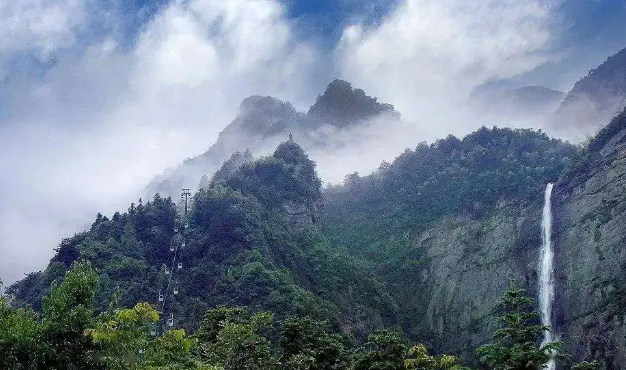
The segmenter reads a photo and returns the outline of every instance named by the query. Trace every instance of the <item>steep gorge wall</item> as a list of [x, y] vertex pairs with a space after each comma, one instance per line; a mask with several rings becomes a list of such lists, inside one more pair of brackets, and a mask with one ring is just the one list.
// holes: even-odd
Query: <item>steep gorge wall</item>
[[[596, 148], [583, 167], [556, 184], [553, 198], [556, 295], [554, 318], [556, 335], [565, 343], [565, 349], [576, 361], [598, 359], [605, 369], [623, 369], [626, 362], [626, 125], [619, 131], [614, 124], [612, 133], [601, 147]], [[414, 308], [418, 330], [412, 334], [425, 339], [437, 350], [460, 354], [466, 359], [475, 360], [474, 349], [489, 339], [494, 327], [498, 300], [512, 278], [537, 298], [537, 270], [541, 238], [540, 234], [542, 194], [538, 194], [536, 203], [522, 206], [502, 205], [486, 219], [466, 217], [446, 218], [416, 237], [413, 244], [422, 256], [421, 266], [407, 284], [406, 293], [413, 300], [408, 307]]]
[[540, 236], [541, 204], [521, 206], [502, 205], [487, 218], [478, 219], [467, 216], [450, 218], [438, 222], [436, 226], [420, 234], [415, 238], [414, 245], [422, 257], [422, 264], [413, 280], [404, 282], [407, 286], [407, 296], [414, 300], [407, 307], [415, 307], [413, 314], [420, 323], [418, 332], [412, 334], [424, 339], [437, 350], [458, 354], [471, 361], [475, 359], [475, 349], [489, 339], [494, 330], [497, 307], [500, 296], [509, 286], [511, 281], [534, 292], [537, 280], [536, 262], [541, 242]]
[[626, 275], [626, 125], [622, 124], [622, 129], [612, 135], [587, 164], [583, 171], [579, 171], [567, 181], [557, 184], [555, 198], [554, 244], [556, 249], [556, 276], [557, 282], [556, 315], [556, 329], [566, 346], [566, 350], [577, 359], [594, 358], [601, 360], [605, 369], [623, 369], [626, 363]]

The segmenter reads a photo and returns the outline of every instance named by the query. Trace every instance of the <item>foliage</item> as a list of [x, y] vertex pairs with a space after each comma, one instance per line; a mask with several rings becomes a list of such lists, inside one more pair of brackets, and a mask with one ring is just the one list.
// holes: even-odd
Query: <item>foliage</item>
[[221, 366], [226, 370], [233, 370], [237, 369], [246, 370], [278, 369], [278, 359], [272, 350], [270, 341], [263, 335], [272, 325], [273, 320], [271, 314], [264, 312], [249, 314], [242, 308], [237, 307], [233, 308], [223, 307], [208, 311], [196, 335], [201, 341], [200, 353], [202, 358], [213, 364]]
[[598, 370], [601, 368], [599, 363], [596, 361], [588, 362], [584, 361], [573, 365], [571, 369], [574, 370]]
[[329, 326], [327, 322], [321, 322], [308, 317], [299, 318], [293, 317], [285, 320], [282, 324], [282, 331], [280, 341], [280, 346], [282, 350], [282, 362], [286, 369], [297, 370], [335, 370], [348, 368], [350, 362], [348, 350], [342, 337], [337, 334], [329, 333]]
[[482, 362], [488, 365], [491, 370], [528, 370], [542, 368], [553, 357], [559, 358], [562, 344], [558, 341], [537, 346], [538, 339], [544, 331], [551, 330], [546, 326], [532, 324], [539, 318], [539, 314], [532, 309], [534, 300], [526, 296], [524, 289], [512, 287], [503, 294], [501, 302], [505, 311], [503, 315], [499, 317], [500, 328], [495, 332], [492, 343], [480, 347], [477, 352]]
[[407, 150], [390, 164], [384, 162], [374, 174], [364, 177], [354, 174], [347, 176], [343, 186], [329, 188], [323, 195], [326, 209], [326, 224], [336, 242], [346, 245], [355, 252], [375, 260], [389, 261], [390, 256], [383, 254], [391, 248], [380, 248], [380, 242], [393, 245], [398, 243], [387, 239], [387, 235], [401, 235], [408, 231], [418, 232], [431, 223], [446, 215], [464, 213], [479, 216], [488, 214], [499, 201], [522, 202], [535, 199], [541, 193], [547, 182], [555, 181], [576, 152], [575, 147], [531, 130], [494, 128], [488, 129], [484, 127], [462, 139], [452, 136], [429, 145], [423, 142], [414, 150]]
[[[16, 308], [12, 306], [8, 297], [4, 296], [0, 296], [0, 368], [5, 369], [14, 369], [16, 370], [36, 368], [42, 359], [41, 357], [43, 350], [39, 335], [40, 330], [36, 313], [27, 308]], [[2, 289], [2, 284], [0, 284], [0, 292]]]
[[438, 357], [430, 356], [426, 348], [423, 344], [417, 344], [409, 349], [408, 353], [408, 357], [404, 362], [406, 370], [469, 370], [469, 368], [462, 366], [459, 361], [455, 356], [447, 355], [442, 355]]
[[104, 314], [93, 328], [85, 330], [85, 335], [101, 346], [97, 358], [100, 363], [106, 364], [107, 369], [126, 369], [130, 370], [139, 369], [147, 369], [174, 368], [187, 369], [192, 368], [194, 364], [190, 356], [191, 350], [195, 343], [192, 339], [186, 338], [184, 330], [168, 330], [162, 336], [154, 337], [150, 334], [151, 329], [155, 330], [159, 322], [159, 313], [146, 302], [137, 304], [131, 309], [117, 309], [113, 312]]
[[401, 370], [405, 368], [404, 364], [406, 347], [403, 341], [399, 335], [391, 331], [385, 330], [372, 333], [368, 337], [368, 341], [363, 349], [357, 352], [355, 356], [354, 364], [354, 370]]
[[[590, 139], [585, 148], [578, 153], [573, 160], [567, 167], [561, 175], [561, 180], [572, 180], [575, 175], [584, 174], [591, 170], [593, 165], [598, 159], [602, 157], [601, 151], [609, 141], [622, 131], [626, 129], [626, 110], [624, 110], [611, 120], [609, 124], [602, 128], [597, 135]], [[626, 48], [624, 51], [624, 55], [626, 55]]]

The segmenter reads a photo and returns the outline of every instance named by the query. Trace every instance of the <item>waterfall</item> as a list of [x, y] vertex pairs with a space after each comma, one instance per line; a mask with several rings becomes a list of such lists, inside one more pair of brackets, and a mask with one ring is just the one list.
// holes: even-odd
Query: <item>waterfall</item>
[[[554, 284], [554, 276], [553, 263], [554, 255], [551, 242], [552, 224], [551, 200], [552, 194], [553, 184], [549, 183], [546, 188], [545, 193], [541, 227], [542, 231], [542, 245], [540, 253], [539, 270], [539, 303], [541, 314], [541, 320], [543, 325], [549, 325], [552, 329], [552, 309], [555, 291]], [[552, 332], [546, 331], [541, 345], [548, 344], [554, 340]], [[547, 370], [555, 370], [555, 363], [552, 358], [547, 365]]]

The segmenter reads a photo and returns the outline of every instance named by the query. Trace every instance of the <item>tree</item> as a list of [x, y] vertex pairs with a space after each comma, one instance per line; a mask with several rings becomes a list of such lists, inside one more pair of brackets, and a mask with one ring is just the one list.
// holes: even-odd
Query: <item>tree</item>
[[196, 336], [200, 339], [200, 356], [212, 365], [223, 367], [224, 370], [271, 370], [278, 369], [278, 360], [272, 349], [270, 341], [262, 334], [271, 328], [273, 321], [271, 314], [264, 312], [251, 315], [241, 308], [234, 308], [220, 307], [220, 308], [208, 311]]
[[596, 361], [589, 362], [585, 361], [581, 362], [573, 365], [571, 369], [574, 370], [600, 370], [600, 364]]
[[461, 365], [456, 357], [454, 356], [444, 354], [438, 357], [430, 356], [424, 344], [417, 344], [409, 349], [408, 354], [408, 358], [404, 361], [406, 370], [467, 370], [468, 368]]
[[113, 312], [104, 314], [94, 327], [86, 330], [85, 334], [102, 347], [97, 356], [100, 363], [105, 364], [107, 369], [116, 370], [166, 369], [196, 369], [200, 364], [194, 361], [191, 356], [191, 350], [196, 341], [186, 337], [184, 330], [168, 330], [161, 336], [150, 336], [151, 327], [155, 328], [159, 321], [160, 314], [148, 303], [138, 303], [133, 309], [118, 309]]
[[[39, 328], [36, 314], [28, 308], [24, 309], [16, 308], [11, 305], [9, 297], [0, 294], [0, 368], [5, 369], [14, 369], [16, 370], [37, 368], [42, 350], [41, 343], [38, 339], [39, 333]], [[2, 291], [2, 283], [0, 280], [0, 291]]]
[[500, 328], [495, 332], [492, 343], [480, 347], [477, 351], [481, 361], [494, 370], [527, 370], [544, 368], [553, 356], [561, 358], [560, 351], [562, 346], [560, 342], [554, 342], [543, 345], [537, 345], [540, 335], [544, 332], [550, 330], [549, 326], [535, 325], [541, 315], [533, 309], [534, 300], [526, 296], [524, 289], [512, 287], [504, 293], [501, 302], [505, 312], [499, 319]]
[[366, 349], [358, 350], [355, 356], [354, 369], [357, 370], [404, 370], [404, 359], [406, 347], [399, 335], [391, 331], [385, 330], [381, 330], [368, 335], [368, 343], [366, 343]]
[[40, 326], [40, 339], [45, 344], [44, 353], [44, 368], [49, 369], [67, 370], [98, 369], [97, 364], [93, 360], [96, 348], [91, 340], [84, 335], [84, 331], [93, 324], [93, 304], [95, 292], [98, 281], [98, 276], [88, 261], [76, 261], [61, 284], [53, 287], [49, 296], [43, 299], [42, 319]]
[[349, 364], [349, 360], [346, 349], [339, 334], [330, 334], [327, 329], [329, 323], [317, 321], [309, 317], [303, 318], [290, 318], [285, 320], [282, 324], [282, 329], [280, 342], [280, 346], [282, 350], [282, 362], [286, 369], [301, 370], [330, 370], [347, 369]]

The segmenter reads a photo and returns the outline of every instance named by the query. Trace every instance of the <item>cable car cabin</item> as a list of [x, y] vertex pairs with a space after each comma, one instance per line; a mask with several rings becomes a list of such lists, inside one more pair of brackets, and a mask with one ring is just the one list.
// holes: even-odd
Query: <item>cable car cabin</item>
[[173, 244], [170, 246], [170, 251], [173, 252], [174, 252], [175, 248]]
[[174, 233], [178, 233], [178, 229], [176, 226], [174, 229]]
[[173, 325], [174, 320], [173, 319], [173, 315], [172, 313], [169, 319], [168, 318], [167, 325], [170, 327], [174, 326]]
[[168, 275], [170, 274], [170, 270], [166, 268], [165, 270], [165, 274]]
[[164, 301], [164, 297], [163, 294], [159, 294], [158, 299], [159, 302], [163, 302]]
[[184, 227], [186, 229], [190, 228], [189, 227], [189, 223], [187, 222], [185, 222]]
[[180, 261], [178, 264], [178, 268], [179, 270], [182, 269], [182, 264]]
[[175, 295], [178, 295], [179, 289], [178, 291], [178, 287], [175, 287], [173, 291], [174, 296]]

